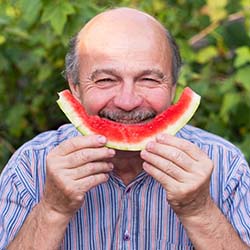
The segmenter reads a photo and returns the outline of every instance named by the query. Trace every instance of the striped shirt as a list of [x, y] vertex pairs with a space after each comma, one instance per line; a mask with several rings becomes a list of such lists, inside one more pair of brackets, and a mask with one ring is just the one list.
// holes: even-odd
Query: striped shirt
[[[186, 250], [193, 249], [192, 243], [188, 237], [184, 228], [166, 200], [166, 192], [159, 183], [145, 172], [141, 172], [129, 185], [125, 186], [121, 180], [111, 173], [110, 177], [107, 183], [99, 185], [88, 192], [84, 203], [69, 223], [63, 240], [60, 249], [103, 250], [130, 250], [140, 250], [165, 249]], [[0, 183], [0, 249], [4, 249], [17, 233], [32, 209], [41, 199], [45, 182], [46, 166], [46, 156], [51, 149], [63, 141], [79, 134], [72, 125], [67, 124], [54, 131], [49, 131], [41, 134], [25, 144], [14, 154], [1, 174]], [[192, 142], [205, 151], [214, 163], [214, 169], [211, 179], [210, 191], [212, 198], [243, 240], [250, 245], [250, 170], [247, 163], [239, 150], [231, 144], [223, 139], [202, 130], [187, 125], [176, 135]]]

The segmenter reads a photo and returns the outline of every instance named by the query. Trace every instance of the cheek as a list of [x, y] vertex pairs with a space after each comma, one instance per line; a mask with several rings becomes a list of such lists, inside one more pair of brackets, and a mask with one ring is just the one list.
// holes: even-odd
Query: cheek
[[[119, 90], [115, 88], [107, 89], [89, 88], [82, 91], [81, 95], [81, 99], [82, 103], [86, 110], [89, 115], [98, 115], [99, 111], [106, 107], [112, 107], [112, 101], [118, 92]], [[160, 113], [166, 109], [171, 105], [172, 100], [171, 91], [165, 89], [159, 88], [149, 89], [145, 90], [145, 89], [139, 91], [138, 95], [140, 95], [144, 100], [142, 105], [154, 109], [158, 113]]]
[[89, 115], [97, 115], [99, 111], [105, 107], [113, 97], [113, 94], [109, 92], [100, 90], [92, 89], [83, 94], [81, 99], [82, 101], [82, 103], [86, 110]]
[[164, 91], [160, 90], [150, 90], [145, 96], [145, 98], [148, 104], [158, 113], [160, 113], [166, 109], [171, 105], [172, 101], [171, 93], [169, 92]]

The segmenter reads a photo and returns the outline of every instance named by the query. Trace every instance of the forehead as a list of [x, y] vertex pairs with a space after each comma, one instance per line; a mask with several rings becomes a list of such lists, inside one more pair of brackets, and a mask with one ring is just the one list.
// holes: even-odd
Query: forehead
[[126, 9], [121, 9], [107, 12], [96, 17], [92, 20], [79, 32], [78, 37], [77, 52], [80, 56], [91, 53], [100, 54], [104, 54], [129, 55], [131, 54], [137, 56], [141, 53], [155, 53], [159, 52], [164, 53], [171, 54], [165, 32], [165, 30], [160, 23], [144, 13], [134, 10], [130, 10]]

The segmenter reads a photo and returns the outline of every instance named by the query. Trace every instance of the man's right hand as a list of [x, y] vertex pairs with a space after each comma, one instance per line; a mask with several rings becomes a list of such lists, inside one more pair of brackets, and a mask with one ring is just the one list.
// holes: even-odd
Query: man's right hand
[[46, 207], [64, 216], [71, 217], [81, 206], [83, 204], [85, 193], [94, 187], [108, 180], [108, 173], [113, 170], [113, 165], [109, 161], [115, 154], [114, 150], [105, 147], [106, 141], [105, 137], [98, 135], [92, 135], [90, 136], [81, 136], [75, 137], [63, 142], [52, 150], [47, 157], [47, 169], [44, 196], [42, 201]]

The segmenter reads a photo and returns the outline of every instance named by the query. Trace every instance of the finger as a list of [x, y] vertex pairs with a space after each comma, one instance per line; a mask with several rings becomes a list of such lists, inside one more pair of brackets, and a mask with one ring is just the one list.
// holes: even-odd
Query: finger
[[176, 189], [176, 188], [179, 184], [175, 179], [168, 175], [162, 172], [160, 169], [156, 168], [152, 165], [146, 162], [143, 163], [143, 168], [145, 172], [146, 172], [156, 180], [167, 190], [168, 190], [172, 191]]
[[100, 173], [100, 174], [93, 175], [86, 177], [83, 178], [76, 181], [76, 188], [81, 192], [85, 193], [89, 191], [92, 188], [100, 184], [107, 182], [109, 178], [109, 175], [104, 173]]
[[64, 157], [64, 163], [63, 163], [66, 168], [73, 168], [81, 166], [88, 163], [101, 160], [108, 159], [114, 156], [115, 154], [115, 150], [104, 147], [100, 148], [86, 148], [79, 150]]
[[105, 145], [107, 141], [107, 140], [104, 136], [98, 135], [91, 135], [89, 136], [80, 136], [74, 137], [65, 141], [64, 141], [58, 145], [58, 146], [53, 149], [53, 153], [55, 154], [62, 155], [66, 155], [78, 150], [85, 148], [92, 147], [90, 148], [96, 147], [100, 147]]
[[184, 139], [179, 138], [175, 136], [173, 136], [166, 134], [159, 134], [158, 136], [157, 134], [156, 140], [157, 142], [171, 146], [178, 148], [186, 153], [195, 160], [200, 160], [203, 158], [207, 158], [207, 156], [199, 147], [192, 143]]
[[74, 180], [78, 180], [89, 176], [101, 173], [107, 173], [113, 170], [113, 165], [112, 163], [104, 162], [92, 162], [94, 163], [89, 163], [83, 166], [78, 167], [71, 170], [70, 170]]
[[149, 142], [146, 146], [146, 150], [152, 153], [160, 156], [165, 159], [170, 161], [179, 167], [186, 171], [191, 172], [192, 172], [194, 167], [197, 163], [198, 162], [189, 156], [189, 155], [178, 148], [164, 144], [159, 143], [155, 142]]
[[141, 157], [148, 163], [158, 169], [162, 172], [173, 178], [179, 182], [183, 182], [186, 177], [187, 173], [182, 169], [177, 166], [172, 162], [168, 160], [163, 158], [160, 156], [150, 152], [149, 152], [145, 150], [141, 151]]

